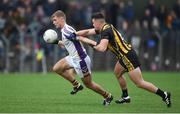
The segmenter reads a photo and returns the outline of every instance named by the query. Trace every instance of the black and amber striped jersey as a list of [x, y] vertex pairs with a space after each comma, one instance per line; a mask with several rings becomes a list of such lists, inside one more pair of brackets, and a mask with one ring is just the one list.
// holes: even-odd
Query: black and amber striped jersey
[[117, 59], [118, 59], [120, 64], [125, 68], [125, 70], [129, 72], [130, 71], [140, 66], [140, 63], [137, 56], [136, 52], [133, 50], [131, 45], [127, 43], [118, 31], [119, 30], [117, 30], [112, 26], [114, 25], [109, 24], [105, 24], [99, 32], [100, 36], [101, 34], [101, 39], [108, 39], [109, 43], [108, 44], [108, 49], [116, 55]]
[[114, 26], [110, 24], [105, 24], [100, 31], [101, 39], [107, 39], [109, 40], [108, 49], [115, 54], [117, 58], [121, 58], [123, 55], [128, 53], [131, 49], [131, 45], [127, 43], [116, 28], [112, 27]]

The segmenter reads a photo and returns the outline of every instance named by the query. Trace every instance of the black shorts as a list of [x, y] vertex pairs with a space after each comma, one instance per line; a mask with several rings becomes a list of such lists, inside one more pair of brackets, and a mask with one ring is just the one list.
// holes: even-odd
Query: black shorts
[[137, 68], [138, 67], [140, 67], [140, 63], [138, 59], [138, 57], [135, 51], [133, 50], [134, 49], [130, 50], [127, 54], [121, 55], [121, 59], [119, 59], [119, 63], [125, 68], [126, 72], [132, 71], [133, 70]]

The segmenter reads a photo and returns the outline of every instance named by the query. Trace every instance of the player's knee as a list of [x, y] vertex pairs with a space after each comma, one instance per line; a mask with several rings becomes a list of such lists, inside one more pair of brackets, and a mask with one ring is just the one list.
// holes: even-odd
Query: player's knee
[[119, 74], [116, 69], [115, 71], [114, 69], [114, 75], [118, 76]]
[[138, 88], [143, 88], [144, 86], [143, 81], [138, 81], [140, 82], [135, 83]]
[[55, 64], [52, 69], [55, 73], [57, 70], [57, 68]]
[[58, 67], [56, 66], [58, 65], [54, 65], [52, 70], [57, 73], [61, 72], [60, 68]]
[[115, 70], [114, 69], [114, 74], [118, 79], [122, 77], [123, 73], [123, 72]]

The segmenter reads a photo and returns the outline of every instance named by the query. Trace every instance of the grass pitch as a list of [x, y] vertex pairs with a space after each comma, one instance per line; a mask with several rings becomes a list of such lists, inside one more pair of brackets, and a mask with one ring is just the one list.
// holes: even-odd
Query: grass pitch
[[[129, 94], [131, 97], [131, 103], [127, 104], [122, 104], [124, 105], [117, 104], [113, 101], [110, 106], [103, 106], [102, 103], [103, 98], [97, 94], [90, 90], [86, 88], [82, 91], [75, 95], [69, 95], [72, 88], [70, 83], [66, 81], [61, 77], [55, 74], [49, 74], [45, 75], [41, 74], [0, 74], [0, 113], [55, 113], [53, 112], [60, 113], [116, 113], [120, 112], [125, 113], [133, 112], [137, 113], [141, 112], [142, 113], [156, 113], [154, 112], [163, 113], [168, 113], [168, 112], [172, 113], [176, 112], [176, 113], [180, 112], [180, 82], [179, 84], [180, 77], [180, 73], [150, 73], [147, 72], [143, 74], [144, 79], [151, 82], [157, 86], [164, 90], [170, 91], [172, 94], [172, 108], [167, 108], [165, 104], [161, 100], [161, 98], [153, 94], [138, 88], [129, 80], [128, 76], [126, 76], [127, 82], [128, 82]], [[97, 72], [93, 74], [93, 80], [103, 86], [106, 90], [110, 91], [113, 95], [115, 100], [119, 98], [121, 93], [118, 83], [114, 75], [110, 72]], [[79, 80], [79, 77], [76, 78]]]

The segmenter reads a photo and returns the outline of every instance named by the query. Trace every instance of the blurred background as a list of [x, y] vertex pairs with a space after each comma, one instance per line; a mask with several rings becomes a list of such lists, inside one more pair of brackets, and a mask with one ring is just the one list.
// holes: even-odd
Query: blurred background
[[[139, 56], [139, 59], [142, 65], [141, 68], [146, 71], [180, 71], [180, 0], [12, 0], [1, 0], [0, 3], [0, 72], [41, 72], [45, 73], [51, 71], [53, 65], [61, 58], [67, 55], [67, 51], [55, 45], [45, 43], [42, 37], [43, 34], [46, 29], [55, 29], [50, 21], [50, 17], [53, 12], [59, 9], [65, 12], [67, 16], [67, 22], [77, 30], [79, 30], [92, 27], [91, 22], [91, 17], [92, 13], [99, 11], [105, 14], [107, 22], [111, 23], [120, 31], [122, 35], [134, 48]], [[89, 47], [85, 45], [86, 49], [92, 60], [93, 71], [105, 71], [112, 70], [116, 62], [115, 57], [110, 52], [102, 53], [94, 51]], [[99, 36], [96, 36], [91, 39], [99, 40]], [[56, 30], [59, 34], [60, 38], [60, 30]]]

